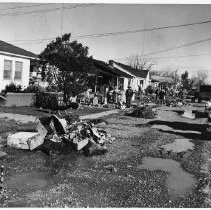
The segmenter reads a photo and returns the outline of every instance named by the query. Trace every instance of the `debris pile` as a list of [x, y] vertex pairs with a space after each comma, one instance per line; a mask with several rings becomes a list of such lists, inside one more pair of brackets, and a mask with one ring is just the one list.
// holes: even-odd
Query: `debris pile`
[[34, 125], [30, 127], [28, 126], [18, 128], [20, 132], [13, 135], [8, 136], [7, 142], [8, 146], [18, 149], [27, 149], [32, 150], [36, 148], [41, 150], [49, 154], [61, 154], [64, 150], [70, 152], [71, 149], [79, 151], [83, 151], [85, 155], [92, 155], [103, 154], [107, 152], [107, 149], [105, 145], [106, 142], [111, 143], [113, 142], [114, 138], [112, 138], [110, 134], [103, 130], [97, 128], [94, 124], [79, 120], [79, 116], [72, 115], [68, 115], [63, 119], [58, 118], [55, 114], [50, 117], [46, 117], [42, 118], [36, 120], [36, 128], [34, 131]]
[[179, 107], [189, 104], [184, 100], [180, 99], [179, 97], [173, 96], [171, 97], [167, 97], [165, 100], [165, 105], [171, 107]]
[[153, 119], [156, 117], [157, 113], [157, 109], [156, 107], [146, 106], [137, 106], [131, 111], [126, 113], [126, 115], [136, 117], [138, 118]]
[[139, 98], [140, 103], [145, 104], [150, 103], [154, 102], [152, 103], [156, 103], [155, 96], [153, 95], [142, 95], [144, 96], [140, 97]]

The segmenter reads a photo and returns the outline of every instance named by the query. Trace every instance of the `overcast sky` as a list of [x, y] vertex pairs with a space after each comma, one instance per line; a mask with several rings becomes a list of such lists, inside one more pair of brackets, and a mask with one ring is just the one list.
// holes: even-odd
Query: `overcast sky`
[[[0, 39], [18, 46], [35, 53], [40, 53], [45, 47], [49, 40], [45, 41], [38, 39], [48, 39], [59, 36], [63, 33], [71, 33], [73, 37], [85, 35], [114, 32], [121, 32], [139, 29], [143, 29], [166, 26], [200, 22], [211, 20], [211, 5], [153, 5], [139, 4], [135, 5], [109, 4], [101, 4], [78, 7], [79, 4], [46, 4], [6, 3], [0, 3], [0, 24], [1, 28]], [[94, 58], [102, 60], [107, 62], [110, 59], [125, 63], [125, 57], [137, 54], [144, 54], [157, 59], [154, 69], [178, 68], [182, 71], [186, 69], [191, 72], [195, 72], [198, 70], [209, 70], [211, 73], [211, 23], [185, 27], [173, 28], [136, 33], [128, 33], [114, 36], [100, 37], [90, 37], [76, 40], [89, 47], [89, 52]], [[210, 40], [186, 47], [179, 48], [174, 50], [148, 55], [151, 53], [177, 47], [186, 44], [210, 38]], [[63, 10], [55, 9], [63, 7]], [[36, 14], [32, 12], [36, 10]], [[11, 9], [15, 7], [19, 8]]]

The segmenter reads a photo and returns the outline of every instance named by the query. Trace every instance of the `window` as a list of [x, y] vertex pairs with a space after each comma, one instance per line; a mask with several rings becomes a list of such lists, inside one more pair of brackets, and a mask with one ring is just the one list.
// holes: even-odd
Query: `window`
[[15, 64], [15, 74], [14, 79], [17, 80], [21, 80], [22, 78], [22, 71], [23, 63], [18, 61], [16, 61]]
[[10, 79], [11, 79], [12, 69], [12, 61], [10, 60], [4, 60], [4, 73], [3, 78], [7, 80]]

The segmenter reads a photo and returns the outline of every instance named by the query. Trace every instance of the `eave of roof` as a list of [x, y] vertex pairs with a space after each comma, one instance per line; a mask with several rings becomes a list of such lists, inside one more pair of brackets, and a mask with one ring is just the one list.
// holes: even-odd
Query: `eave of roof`
[[112, 76], [121, 77], [128, 78], [132, 78], [132, 76], [116, 68], [113, 68], [106, 63], [102, 61], [94, 59], [93, 58], [94, 64], [94, 66], [101, 70], [101, 71], [106, 72], [112, 75]]
[[136, 77], [142, 78], [146, 78], [148, 74], [149, 70], [143, 70], [135, 69], [127, 65], [120, 63], [119, 63], [115, 61], [113, 61], [114, 63], [127, 71], [131, 74], [135, 76]]
[[6, 42], [5, 42], [1, 40], [0, 41], [0, 51], [3, 52], [16, 55], [23, 56], [33, 59], [38, 59], [38, 55], [37, 55], [33, 53], [23, 49], [15, 46]]

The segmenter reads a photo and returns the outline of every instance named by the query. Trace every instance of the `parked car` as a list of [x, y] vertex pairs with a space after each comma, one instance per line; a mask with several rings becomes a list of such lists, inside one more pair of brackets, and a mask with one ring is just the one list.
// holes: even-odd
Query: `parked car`
[[209, 101], [211, 97], [211, 85], [201, 85], [199, 89], [198, 100], [198, 102], [201, 102], [201, 100], [205, 100]]

